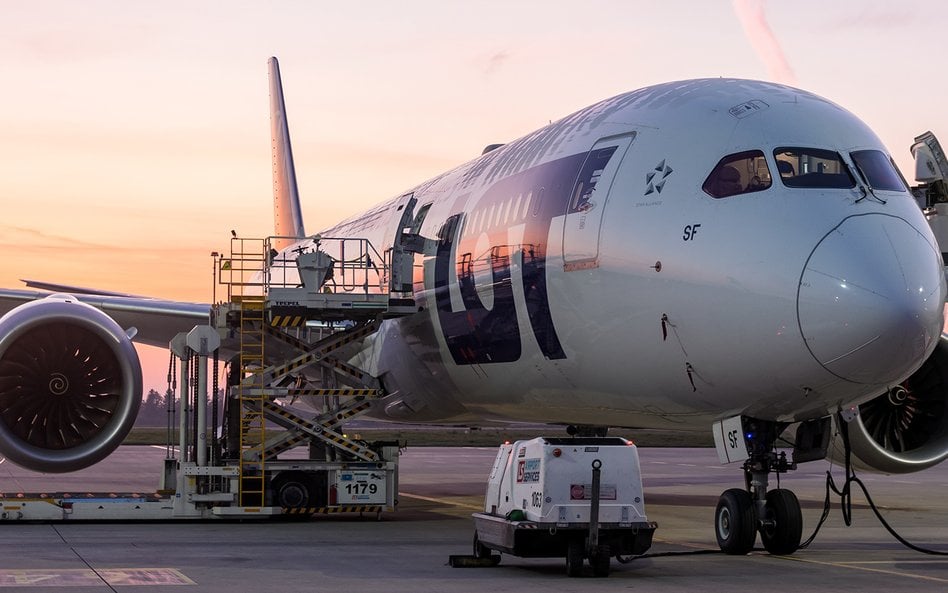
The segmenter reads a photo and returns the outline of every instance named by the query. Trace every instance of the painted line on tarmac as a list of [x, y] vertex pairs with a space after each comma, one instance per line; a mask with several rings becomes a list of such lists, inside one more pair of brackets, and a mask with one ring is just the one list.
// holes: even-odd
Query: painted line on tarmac
[[[859, 565], [855, 562], [834, 562], [820, 561], [790, 556], [780, 556], [780, 558], [803, 563], [808, 563], [826, 566], [877, 573], [935, 582], [948, 583], [948, 579], [923, 575], [909, 573], [895, 570], [888, 570]], [[891, 561], [890, 564], [901, 563], [901, 561]]]
[[174, 585], [195, 585], [195, 582], [176, 569], [170, 568], [123, 568], [117, 569], [0, 569], [0, 588], [16, 587], [99, 587], [105, 582], [108, 586]]
[[399, 492], [399, 496], [440, 504], [470, 509], [477, 511], [481, 511], [484, 509], [480, 506], [477, 506], [464, 503], [456, 502], [446, 499], [442, 499], [407, 493]]
[[[943, 564], [948, 563], [948, 560], [919, 559], [921, 560], [901, 560], [897, 561], [900, 564], [919, 564], [923, 565], [938, 564]], [[858, 565], [867, 564], [891, 564], [895, 562], [890, 560], [884, 560], [882, 561], [849, 561], [844, 564]]]

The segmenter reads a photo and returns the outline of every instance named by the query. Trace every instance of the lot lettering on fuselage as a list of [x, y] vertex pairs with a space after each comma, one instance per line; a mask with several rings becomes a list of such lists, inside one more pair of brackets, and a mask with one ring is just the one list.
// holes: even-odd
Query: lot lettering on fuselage
[[[523, 288], [523, 298], [532, 332], [543, 355], [550, 360], [566, 358], [552, 320], [547, 283], [547, 257], [551, 247], [548, 243], [552, 218], [586, 210], [602, 170], [617, 149], [611, 148], [597, 150], [596, 158], [587, 158], [590, 153], [581, 153], [542, 164], [504, 178], [489, 187], [471, 212], [458, 211], [449, 216], [439, 231], [434, 276], [437, 315], [446, 344], [456, 365], [469, 365], [519, 361], [522, 351], [521, 330], [517, 317], [512, 273], [519, 269]], [[453, 307], [449, 287], [455, 278], [463, 306], [459, 311]], [[488, 278], [493, 302], [487, 307], [478, 292], [489, 288], [476, 285], [475, 279], [485, 282]], [[522, 237], [512, 238], [512, 229], [522, 226]], [[477, 253], [478, 244], [485, 245], [484, 236], [489, 249]]]

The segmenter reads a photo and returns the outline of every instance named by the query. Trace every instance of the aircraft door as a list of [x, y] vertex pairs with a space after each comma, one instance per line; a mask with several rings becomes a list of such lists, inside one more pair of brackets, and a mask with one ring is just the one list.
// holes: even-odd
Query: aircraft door
[[635, 139], [635, 132], [605, 138], [598, 140], [588, 154], [581, 169], [573, 188], [565, 216], [563, 246], [564, 263], [566, 271], [596, 267], [598, 263], [600, 226], [608, 197], [618, 168], [628, 148]]

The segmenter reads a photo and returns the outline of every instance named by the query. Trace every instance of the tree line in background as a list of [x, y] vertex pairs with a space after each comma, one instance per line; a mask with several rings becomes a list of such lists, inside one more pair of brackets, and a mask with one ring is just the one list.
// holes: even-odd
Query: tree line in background
[[[163, 427], [167, 426], [169, 420], [168, 416], [169, 404], [173, 395], [172, 391], [168, 390], [163, 394], [154, 389], [150, 389], [147, 394], [143, 397], [135, 423], [135, 426], [142, 427]], [[222, 409], [223, 403], [223, 390], [219, 390], [219, 405]], [[180, 402], [175, 400], [176, 416], [180, 411]], [[210, 395], [209, 393], [208, 408], [208, 415], [210, 418]]]

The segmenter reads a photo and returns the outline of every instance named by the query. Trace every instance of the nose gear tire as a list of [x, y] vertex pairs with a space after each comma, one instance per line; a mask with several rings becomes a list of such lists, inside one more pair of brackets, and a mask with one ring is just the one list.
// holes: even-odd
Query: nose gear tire
[[715, 531], [718, 544], [720, 548], [724, 553], [732, 555], [745, 555], [753, 549], [756, 538], [756, 515], [752, 498], [747, 491], [740, 489], [729, 489], [722, 494], [717, 505], [715, 513]]

